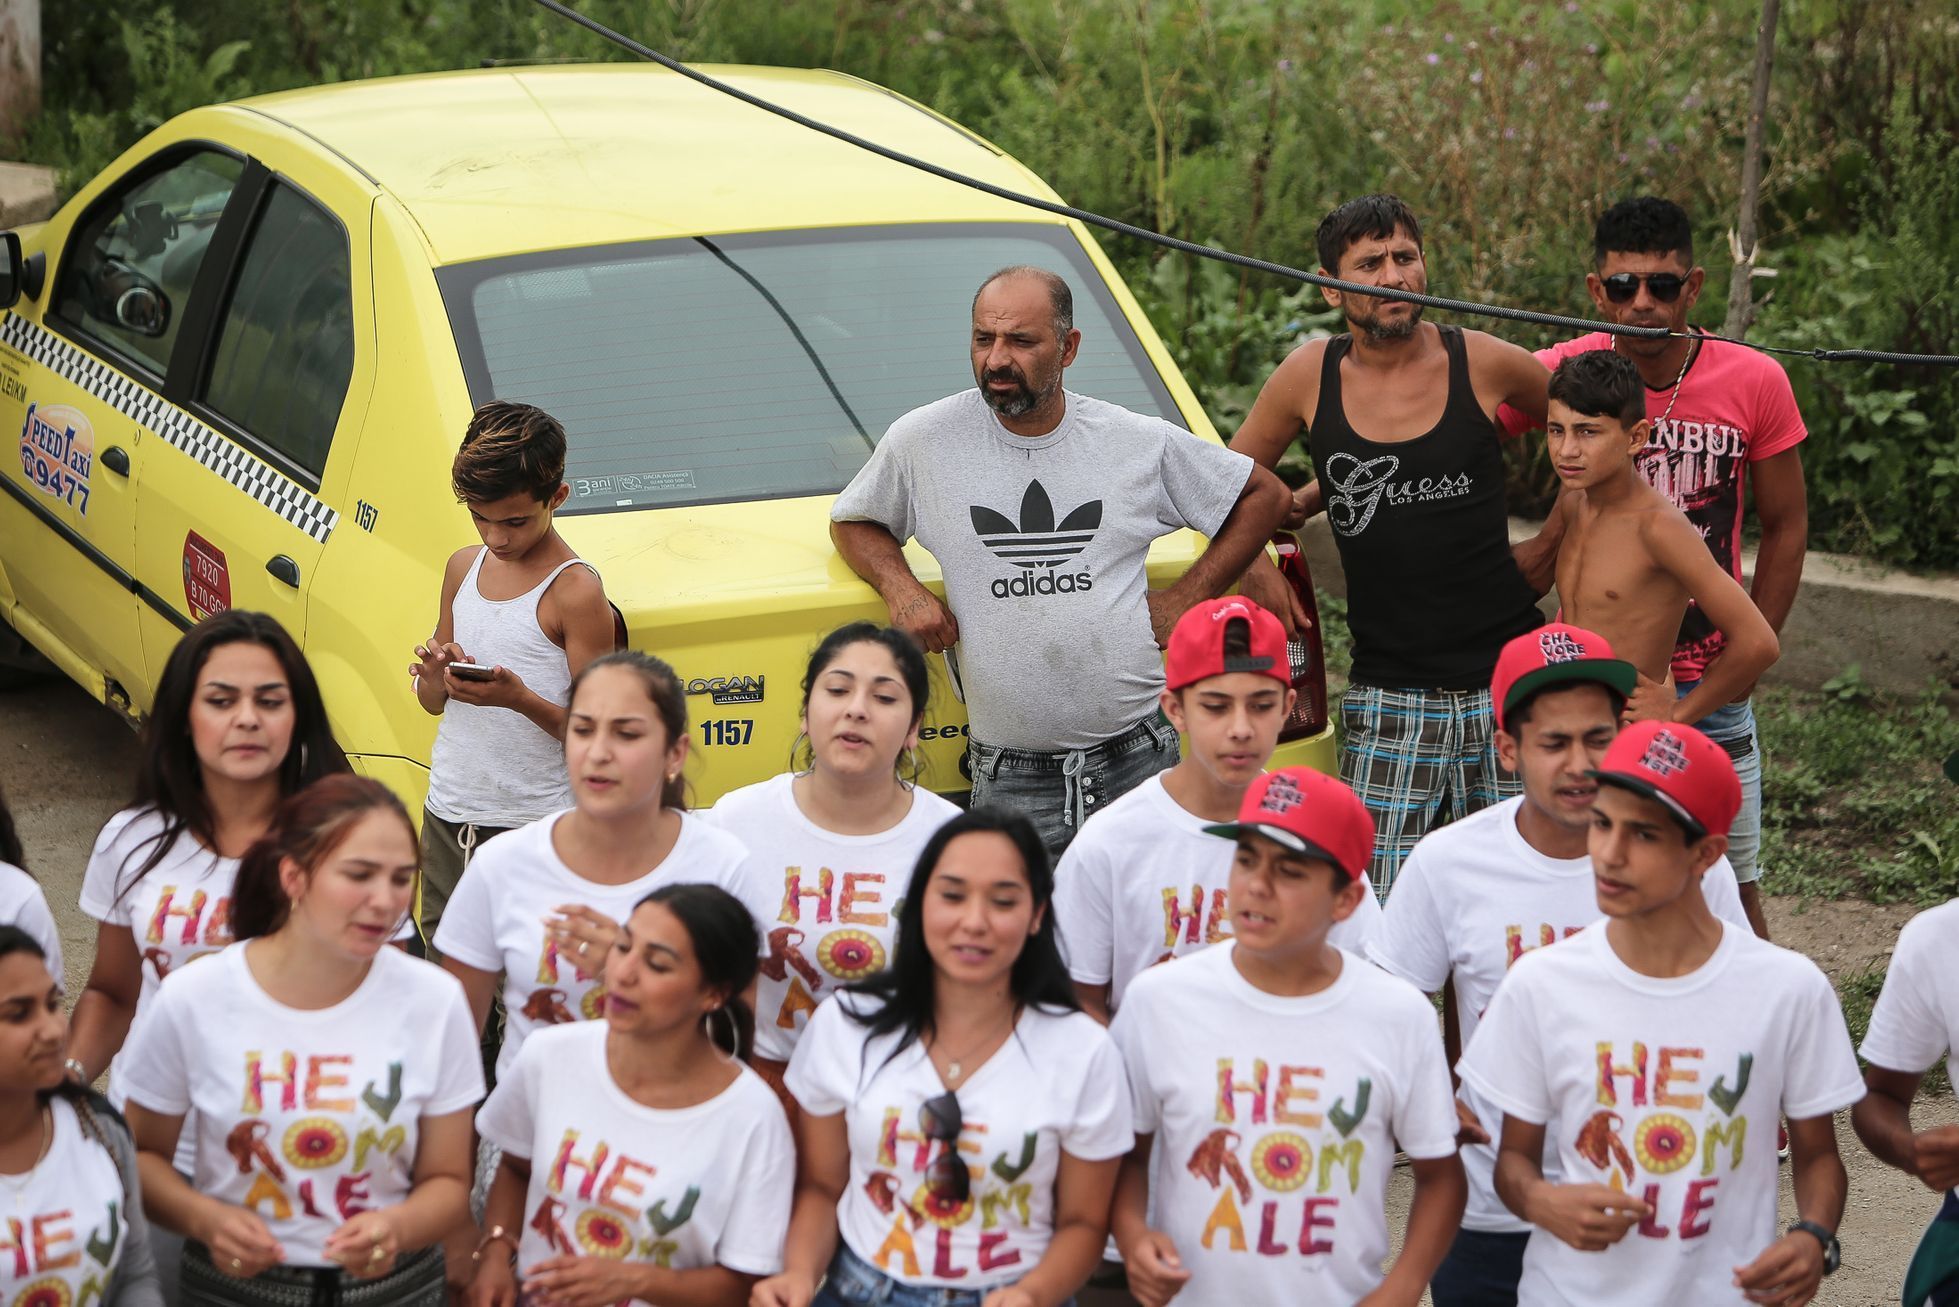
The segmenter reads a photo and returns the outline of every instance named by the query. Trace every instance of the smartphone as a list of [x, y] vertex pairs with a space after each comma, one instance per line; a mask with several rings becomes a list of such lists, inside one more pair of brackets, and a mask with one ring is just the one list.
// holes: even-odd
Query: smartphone
[[954, 647], [948, 647], [941, 655], [947, 669], [950, 688], [956, 700], [961, 703], [965, 703], [965, 696], [958, 658]]
[[450, 663], [447, 669], [459, 679], [480, 682], [487, 682], [494, 679], [494, 668], [472, 663]]

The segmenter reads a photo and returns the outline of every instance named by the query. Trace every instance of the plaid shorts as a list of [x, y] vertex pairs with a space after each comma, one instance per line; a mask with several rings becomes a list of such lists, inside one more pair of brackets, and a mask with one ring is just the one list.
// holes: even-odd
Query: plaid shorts
[[1496, 757], [1490, 690], [1420, 690], [1354, 685], [1347, 688], [1340, 705], [1341, 743], [1340, 778], [1357, 792], [1376, 821], [1376, 842], [1369, 873], [1378, 896], [1385, 899], [1409, 851], [1432, 829], [1521, 793], [1521, 782], [1503, 770]]

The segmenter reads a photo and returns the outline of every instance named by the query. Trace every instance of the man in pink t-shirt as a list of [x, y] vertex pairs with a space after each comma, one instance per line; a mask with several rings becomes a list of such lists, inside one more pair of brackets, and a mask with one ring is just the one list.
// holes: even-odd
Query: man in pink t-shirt
[[[1642, 476], [1688, 516], [1721, 564], [1740, 581], [1743, 510], [1750, 479], [1761, 537], [1750, 596], [1779, 635], [1796, 597], [1806, 551], [1807, 501], [1799, 448], [1807, 433], [1785, 372], [1767, 355], [1741, 346], [1705, 339], [1643, 340], [1593, 333], [1537, 352], [1547, 368], [1587, 350], [1615, 348], [1633, 360], [1647, 387], [1647, 411], [1654, 433], [1637, 463]], [[1692, 225], [1681, 206], [1657, 197], [1642, 197], [1615, 204], [1598, 219], [1594, 242], [1595, 267], [1585, 281], [1602, 318], [1628, 326], [1661, 326], [1684, 333], [1705, 279], [1704, 269], [1694, 264]], [[1729, 850], [1749, 920], [1758, 936], [1768, 938], [1758, 890], [1762, 761], [1751, 704], [1746, 695], [1696, 724], [1731, 753], [1744, 785], [1744, 805], [1732, 831]], [[1721, 648], [1722, 638], [1696, 607], [1688, 607], [1671, 662], [1677, 688], [1684, 696]], [[1531, 424], [1521, 413], [1505, 407], [1499, 419], [1512, 434]]]

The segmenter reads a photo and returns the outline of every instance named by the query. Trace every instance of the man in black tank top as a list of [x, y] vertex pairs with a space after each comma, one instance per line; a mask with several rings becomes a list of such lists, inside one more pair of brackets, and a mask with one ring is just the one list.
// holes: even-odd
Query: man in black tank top
[[[1557, 550], [1557, 515], [1537, 539], [1510, 545], [1497, 409], [1504, 403], [1534, 414], [1545, 408], [1548, 370], [1527, 351], [1480, 332], [1423, 323], [1421, 306], [1325, 289], [1326, 300], [1344, 312], [1349, 333], [1300, 346], [1275, 370], [1230, 446], [1270, 468], [1304, 428], [1318, 479], [1295, 494], [1295, 521], [1326, 511], [1346, 574], [1354, 649], [1350, 688], [1342, 701], [1341, 777], [1362, 796], [1377, 822], [1377, 842], [1370, 873], [1383, 898], [1408, 851], [1428, 830], [1517, 792], [1495, 757], [1488, 688], [1498, 653], [1508, 640], [1542, 623], [1535, 602], [1551, 585]], [[1349, 201], [1329, 214], [1317, 231], [1321, 271], [1348, 281], [1422, 293], [1427, 288], [1419, 222], [1398, 198], [1379, 194]], [[1261, 557], [1248, 570], [1241, 589], [1295, 625], [1303, 616], [1275, 569]]]

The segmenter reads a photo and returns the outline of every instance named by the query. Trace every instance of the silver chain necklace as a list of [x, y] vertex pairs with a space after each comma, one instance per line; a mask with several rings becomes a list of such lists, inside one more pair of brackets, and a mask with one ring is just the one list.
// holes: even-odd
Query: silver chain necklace
[[[1667, 422], [1684, 384], [1684, 375], [1697, 355], [1700, 344], [1700, 339], [1697, 335], [1692, 341], [1684, 357], [1662, 416], [1654, 424], [1655, 435], [1659, 426]], [[1616, 338], [1613, 346], [1617, 353]]]

